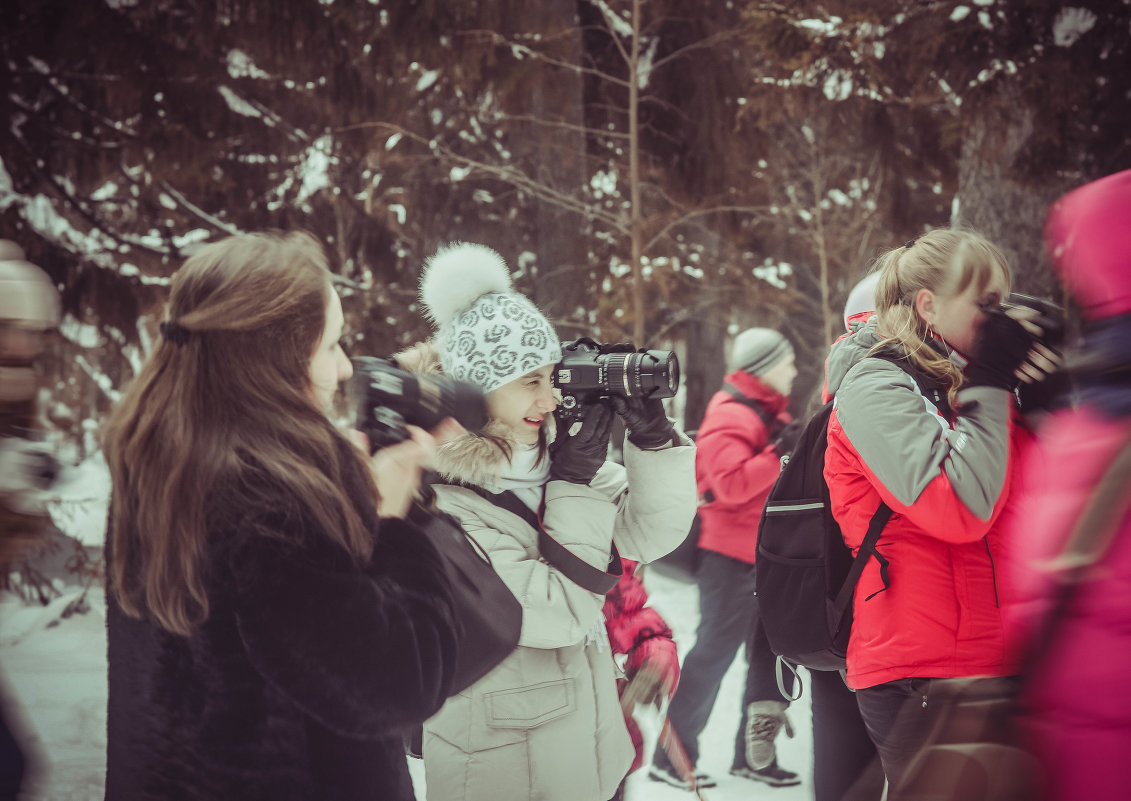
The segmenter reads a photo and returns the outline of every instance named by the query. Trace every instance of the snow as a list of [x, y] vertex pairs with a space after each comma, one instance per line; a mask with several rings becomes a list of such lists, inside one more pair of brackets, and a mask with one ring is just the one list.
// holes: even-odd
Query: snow
[[1053, 23], [1053, 38], [1056, 45], [1062, 47], [1069, 47], [1096, 25], [1097, 17], [1095, 13], [1087, 9], [1075, 7], [1061, 9]]
[[227, 104], [232, 111], [243, 116], [257, 118], [263, 116], [260, 111], [239, 96], [228, 87], [224, 85], [220, 85], [218, 89]]
[[[631, 24], [617, 15], [615, 11], [603, 0], [592, 0], [593, 4], [600, 10], [610, 31], [624, 38], [630, 38], [633, 34], [633, 28]], [[627, 17], [628, 13], [626, 10], [625, 14]]]
[[418, 80], [416, 86], [416, 90], [419, 92], [423, 91], [431, 87], [439, 78], [439, 70], [430, 70], [424, 72]]
[[851, 74], [845, 70], [838, 69], [831, 72], [826, 79], [823, 86], [823, 93], [830, 101], [842, 101], [847, 99], [852, 93], [854, 84]]
[[55, 496], [49, 505], [49, 512], [55, 526], [65, 534], [88, 546], [102, 546], [109, 505], [110, 485], [109, 470], [100, 451], [96, 456], [90, 457], [76, 467], [66, 468], [61, 474], [55, 489]]
[[[88, 593], [89, 612], [62, 617], [63, 611], [81, 592], [73, 586], [48, 607], [26, 606], [12, 593], [0, 593], [0, 674], [7, 689], [6, 714], [12, 714], [12, 699], [24, 722], [24, 740], [47, 765], [23, 801], [92, 801], [102, 798], [106, 741], [106, 669], [105, 597], [97, 586]], [[811, 711], [807, 694], [793, 704], [789, 713], [796, 733], [792, 741], [781, 736], [778, 743], [779, 764], [801, 775], [803, 784], [788, 788], [774, 788], [729, 775], [746, 665], [741, 652], [725, 675], [718, 701], [700, 742], [700, 768], [716, 778], [718, 786], [701, 792], [706, 801], [744, 801], [755, 796], [779, 801], [803, 801], [812, 798], [812, 748]], [[682, 659], [694, 641], [699, 601], [695, 586], [646, 569], [645, 578], [653, 604], [672, 627]], [[636, 710], [645, 739], [646, 766], [629, 777], [626, 796], [629, 801], [692, 801], [693, 795], [647, 778], [647, 766], [662, 719], [652, 707]], [[81, 534], [84, 541], [100, 539], [104, 521], [92, 517], [68, 527], [68, 533]], [[408, 759], [418, 798], [424, 799], [424, 773], [421, 761]], [[73, 482], [75, 491], [84, 486], [102, 487], [94, 465], [91, 474]]]
[[244, 51], [237, 49], [233, 49], [228, 52], [226, 60], [229, 75], [233, 78], [239, 78], [248, 77], [258, 79], [270, 78], [269, 74], [256, 66], [251, 57]]

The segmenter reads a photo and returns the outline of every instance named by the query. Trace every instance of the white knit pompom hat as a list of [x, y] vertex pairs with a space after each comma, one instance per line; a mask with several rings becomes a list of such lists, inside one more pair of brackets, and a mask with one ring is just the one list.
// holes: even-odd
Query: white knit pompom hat
[[444, 373], [453, 378], [470, 382], [489, 392], [540, 367], [561, 361], [561, 345], [554, 328], [531, 301], [513, 289], [510, 273], [502, 257], [490, 248], [473, 243], [456, 243], [442, 248], [426, 261], [420, 284], [420, 299], [436, 330], [434, 341]]

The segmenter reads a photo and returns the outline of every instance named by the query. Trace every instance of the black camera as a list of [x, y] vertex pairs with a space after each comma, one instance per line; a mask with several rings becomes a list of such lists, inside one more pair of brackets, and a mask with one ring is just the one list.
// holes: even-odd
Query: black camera
[[1058, 351], [1065, 340], [1065, 318], [1064, 309], [1048, 299], [1035, 297], [1019, 293], [1011, 293], [1000, 305], [998, 309], [1004, 312], [1012, 308], [1028, 309], [1036, 312], [1036, 316], [1027, 318], [1041, 329], [1042, 333], [1038, 340], [1041, 344]]
[[354, 412], [354, 427], [368, 436], [371, 452], [409, 438], [406, 425], [415, 425], [429, 430], [451, 416], [469, 431], [476, 431], [485, 426], [488, 418], [484, 392], [475, 385], [441, 376], [428, 376], [406, 372], [389, 360], [372, 357], [353, 358], [354, 374], [350, 389]]
[[562, 346], [562, 360], [555, 366], [554, 383], [563, 396], [557, 415], [566, 420], [576, 419], [581, 405], [613, 396], [666, 399], [674, 396], [679, 386], [680, 376], [678, 359], [673, 351], [636, 349], [630, 344], [600, 344], [588, 338], [582, 338]]

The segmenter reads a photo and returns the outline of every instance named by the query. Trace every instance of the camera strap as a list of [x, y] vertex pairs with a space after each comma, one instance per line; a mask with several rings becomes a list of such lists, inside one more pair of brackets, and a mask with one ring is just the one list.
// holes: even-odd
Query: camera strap
[[477, 485], [455, 481], [444, 481], [436, 483], [445, 483], [472, 491], [491, 503], [521, 518], [537, 532], [539, 553], [546, 562], [575, 584], [593, 593], [604, 595], [613, 589], [624, 573], [623, 563], [615, 543], [611, 543], [611, 553], [607, 570], [602, 570], [586, 562], [552, 537], [541, 523], [545, 507], [545, 490], [537, 513], [530, 509], [513, 491], [507, 490], [500, 493], [492, 493]]
[[730, 382], [724, 382], [722, 390], [731, 396], [734, 400], [752, 410], [763, 422], [771, 439], [786, 424], [778, 419], [776, 415], [771, 414], [758, 400], [748, 397]]

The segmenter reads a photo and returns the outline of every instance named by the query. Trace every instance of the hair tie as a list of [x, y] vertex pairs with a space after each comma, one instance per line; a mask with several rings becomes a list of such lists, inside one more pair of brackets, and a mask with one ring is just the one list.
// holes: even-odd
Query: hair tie
[[917, 239], [911, 239], [907, 241], [903, 247], [907, 249], [911, 248], [915, 243]]
[[163, 321], [159, 327], [163, 339], [181, 348], [188, 340], [190, 331], [174, 321]]

